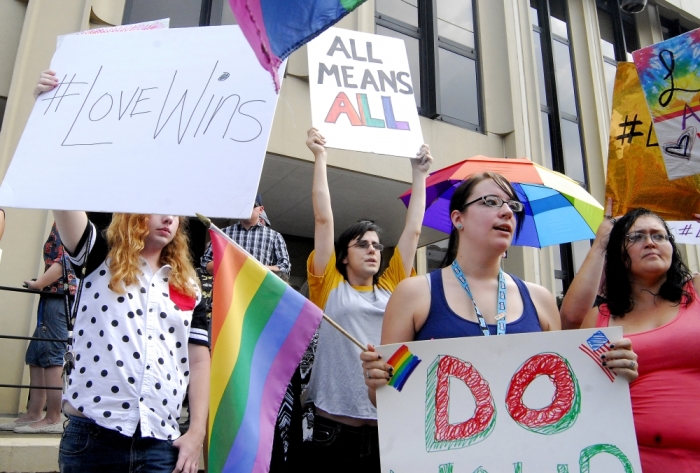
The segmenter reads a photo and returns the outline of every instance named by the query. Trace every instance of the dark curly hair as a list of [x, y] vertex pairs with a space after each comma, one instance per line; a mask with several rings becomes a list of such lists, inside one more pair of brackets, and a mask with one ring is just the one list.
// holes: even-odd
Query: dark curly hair
[[[463, 211], [466, 203], [475, 186], [484, 180], [491, 179], [508, 195], [511, 200], [520, 201], [515, 190], [507, 179], [500, 174], [493, 172], [484, 172], [471, 175], [462, 182], [453, 193], [450, 202], [448, 219], [454, 210]], [[456, 257], [459, 241], [459, 236], [457, 230], [453, 227], [450, 233], [447, 251], [439, 267], [446, 267], [452, 264]], [[524, 210], [516, 214], [516, 227], [515, 238], [519, 235], [524, 222]]]
[[682, 302], [687, 305], [692, 302], [693, 296], [684, 289], [686, 283], [692, 279], [692, 274], [682, 260], [678, 249], [668, 227], [663, 219], [648, 209], [639, 208], [631, 210], [616, 222], [611, 232], [605, 254], [606, 258], [605, 274], [606, 278], [603, 291], [610, 312], [614, 318], [622, 317], [633, 309], [634, 303], [632, 296], [631, 275], [630, 277], [631, 261], [627, 251], [626, 236], [637, 219], [644, 216], [652, 216], [658, 218], [663, 224], [667, 234], [671, 236], [670, 241], [672, 248], [672, 258], [670, 267], [667, 273], [665, 282], [661, 286], [657, 295], [663, 299], [678, 304]]
[[[381, 238], [381, 229], [372, 220], [361, 220], [346, 229], [338, 238], [335, 244], [336, 264], [336, 268], [347, 281], [347, 271], [346, 264], [341, 262], [348, 256], [348, 246], [353, 239], [362, 237], [367, 231], [374, 231]], [[377, 285], [379, 278], [379, 271], [373, 276], [373, 284]]]

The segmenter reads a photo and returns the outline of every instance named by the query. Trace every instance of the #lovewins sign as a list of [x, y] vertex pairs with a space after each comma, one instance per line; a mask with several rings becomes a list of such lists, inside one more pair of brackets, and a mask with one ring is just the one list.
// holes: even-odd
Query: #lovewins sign
[[249, 217], [256, 194], [278, 96], [269, 85], [269, 75], [260, 65], [237, 26], [200, 28], [167, 29], [98, 35], [70, 35], [63, 37], [50, 65], [60, 83], [55, 89], [39, 96], [0, 190], [0, 206], [49, 209], [193, 215], [197, 212], [212, 217]]
[[423, 141], [414, 94], [413, 80], [410, 72], [404, 43], [399, 39], [337, 28], [330, 28], [308, 44], [312, 123], [326, 139], [327, 147], [403, 157], [415, 157]]
[[621, 327], [610, 328], [424, 341], [382, 346], [377, 348], [388, 364], [394, 366], [394, 376], [390, 384], [377, 390], [379, 437], [382, 473], [524, 473], [531, 472], [590, 473], [617, 472], [632, 473], [641, 471], [632, 415], [628, 383], [602, 364], [601, 355], [609, 351], [610, 342], [622, 338]]

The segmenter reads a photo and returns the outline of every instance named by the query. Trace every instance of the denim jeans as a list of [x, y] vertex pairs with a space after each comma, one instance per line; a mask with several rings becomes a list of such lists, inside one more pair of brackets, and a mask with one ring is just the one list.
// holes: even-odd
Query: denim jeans
[[[34, 332], [33, 337], [44, 338], [53, 338], [66, 340], [68, 336], [67, 325], [65, 313], [65, 302], [63, 296], [59, 297], [53, 297], [47, 296], [40, 299], [37, 318], [39, 323]], [[63, 365], [63, 357], [66, 350], [66, 342], [52, 342], [33, 340], [29, 343], [25, 357], [25, 364], [32, 366], [38, 366], [42, 368], [46, 368]]]
[[378, 430], [376, 426], [369, 426], [355, 427], [344, 424], [322, 417], [317, 414], [314, 418], [313, 440], [305, 443], [305, 456], [309, 473], [321, 472], [348, 473], [380, 473]]
[[116, 431], [99, 426], [90, 419], [70, 416], [61, 439], [59, 454], [59, 465], [61, 473], [137, 473], [172, 473], [176, 465], [179, 451], [170, 440], [162, 440], [141, 436], [139, 425], [133, 437], [127, 437]]

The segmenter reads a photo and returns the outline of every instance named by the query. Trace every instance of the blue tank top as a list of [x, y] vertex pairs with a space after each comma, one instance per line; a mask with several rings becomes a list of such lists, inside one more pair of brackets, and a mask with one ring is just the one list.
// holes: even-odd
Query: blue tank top
[[[424, 340], [478, 336], [483, 336], [478, 323], [464, 319], [451, 310], [446, 300], [443, 284], [442, 271], [438, 270], [429, 273], [430, 281], [431, 298], [430, 309], [426, 321], [415, 337], [416, 341]], [[523, 312], [517, 320], [507, 323], [506, 334], [538, 332], [542, 331], [537, 311], [533, 303], [528, 289], [524, 282], [518, 278], [509, 274], [518, 287], [523, 304]], [[496, 335], [496, 325], [488, 325], [491, 334]]]

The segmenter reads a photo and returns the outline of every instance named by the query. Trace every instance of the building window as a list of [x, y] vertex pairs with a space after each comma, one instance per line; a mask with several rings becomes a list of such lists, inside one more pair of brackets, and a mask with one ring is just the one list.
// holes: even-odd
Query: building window
[[473, 0], [376, 0], [376, 34], [400, 38], [405, 41], [419, 114], [477, 131], [483, 132], [483, 112], [480, 89], [480, 70], [478, 58], [478, 36], [476, 32], [475, 5]]
[[661, 26], [662, 33], [664, 40], [670, 39], [697, 28], [697, 26], [691, 24], [684, 19], [677, 17], [672, 13], [665, 10], [660, 10], [659, 18]]
[[612, 97], [617, 66], [618, 61], [632, 61], [631, 52], [640, 48], [636, 25], [635, 16], [623, 13], [618, 7], [616, 0], [597, 0], [597, 13], [601, 39], [601, 47], [603, 56], [605, 81], [610, 105], [612, 104]]
[[167, 18], [170, 18], [170, 28], [205, 26], [209, 24], [208, 21], [212, 0], [126, 0], [124, 10], [123, 24], [131, 24]]
[[[541, 114], [545, 152], [545, 166], [567, 175], [587, 188], [587, 175], [579, 116], [579, 110], [575, 72], [569, 30], [567, 5], [566, 0], [530, 0], [531, 18], [539, 84]], [[570, 284], [576, 268], [581, 264], [590, 245], [587, 241], [561, 245], [554, 248], [555, 275], [557, 295], [563, 295]]]

